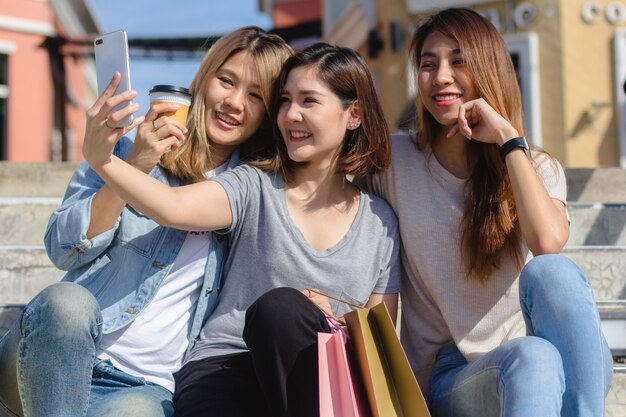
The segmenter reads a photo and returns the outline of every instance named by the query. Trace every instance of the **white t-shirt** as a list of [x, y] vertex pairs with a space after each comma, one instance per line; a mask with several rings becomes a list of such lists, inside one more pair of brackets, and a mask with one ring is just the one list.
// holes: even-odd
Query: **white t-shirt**
[[[207, 258], [210, 248], [210, 240], [211, 232], [189, 232], [168, 274], [155, 294], [154, 298], [138, 316], [127, 326], [112, 333], [103, 335], [97, 356], [102, 359], [109, 359], [115, 367], [131, 375], [143, 377], [148, 381], [158, 384], [173, 392], [174, 388], [173, 373], [180, 369], [183, 356], [188, 346], [188, 338], [203, 280]], [[223, 165], [205, 175], [211, 177], [225, 170], [227, 165]]]
[[[467, 278], [461, 256], [461, 238], [459, 228], [464, 206], [465, 180], [457, 178], [440, 165], [435, 157], [418, 150], [411, 136], [393, 136], [391, 168], [384, 174], [378, 175], [368, 180], [368, 186], [390, 203], [398, 217], [402, 242], [401, 255], [403, 267], [402, 315], [402, 343], [423, 389], [427, 389], [427, 383], [436, 353], [445, 344], [454, 342], [468, 361], [473, 361], [508, 340], [525, 335], [525, 325], [520, 309], [518, 283], [519, 273], [513, 261], [506, 257], [502, 259], [500, 267], [485, 284]], [[550, 196], [566, 203], [566, 185], [564, 172], [559, 164], [540, 152], [532, 152], [538, 173]], [[522, 254], [527, 263], [533, 256], [525, 244], [521, 243]]]

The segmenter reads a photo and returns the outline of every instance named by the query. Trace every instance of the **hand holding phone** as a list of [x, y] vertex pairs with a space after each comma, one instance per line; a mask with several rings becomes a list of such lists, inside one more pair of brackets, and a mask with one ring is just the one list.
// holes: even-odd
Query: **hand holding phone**
[[[99, 36], [94, 42], [96, 67], [98, 90], [100, 97], [111, 81], [116, 72], [121, 73], [121, 80], [116, 90], [115, 94], [131, 90], [130, 71], [127, 34], [124, 30], [119, 30]], [[132, 114], [120, 121], [117, 125], [111, 127], [125, 127], [130, 125], [133, 120]], [[132, 101], [127, 101], [116, 106], [112, 111], [117, 111], [132, 103]]]

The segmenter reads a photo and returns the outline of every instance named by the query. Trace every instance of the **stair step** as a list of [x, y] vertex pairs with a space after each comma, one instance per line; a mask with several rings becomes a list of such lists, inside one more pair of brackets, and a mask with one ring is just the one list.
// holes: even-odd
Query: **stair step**
[[44, 288], [51, 284], [60, 280], [65, 273], [57, 269], [51, 262], [42, 246], [0, 246], [0, 304], [25, 304], [35, 295]]
[[593, 288], [595, 299], [599, 301], [626, 300], [626, 246], [570, 246], [563, 249], [563, 255], [569, 258], [583, 270], [588, 278]]
[[[59, 280], [63, 273], [53, 266], [42, 246], [0, 246], [0, 304], [26, 302], [41, 289], [51, 283]], [[626, 246], [583, 246], [581, 247], [565, 247], [563, 254], [574, 261], [586, 274], [593, 288], [596, 301], [626, 300]]]
[[601, 319], [603, 331], [607, 340], [609, 346], [614, 357], [626, 357], [626, 300], [620, 300], [616, 301], [597, 301], [597, 304]]
[[8, 162], [4, 161], [0, 163], [0, 196], [26, 196], [49, 197], [62, 197], [72, 174], [78, 165], [72, 162], [64, 162], [60, 163], [48, 162], [27, 163], [25, 162]]
[[[71, 162], [41, 162], [33, 163], [0, 161], [0, 196], [62, 196], [69, 180], [78, 164]], [[565, 170], [568, 186], [568, 201], [626, 203], [626, 170], [615, 167], [610, 168], [570, 168]]]
[[571, 246], [594, 245], [626, 245], [626, 204], [612, 204], [572, 202], [568, 204], [568, 209], [571, 219], [570, 236], [567, 245]]
[[[61, 203], [62, 199], [57, 197], [0, 197], [0, 245], [35, 245], [40, 244], [50, 215]], [[574, 202], [569, 205], [571, 220], [570, 236], [567, 246], [597, 245], [626, 245], [626, 204], [578, 203]]]
[[622, 417], [626, 416], [626, 367], [622, 364], [616, 364], [614, 367], [614, 374], [612, 380], [612, 386], [607, 396], [605, 404], [606, 404], [606, 410], [605, 417]]
[[0, 197], [0, 245], [41, 245], [47, 224], [51, 214], [61, 203], [62, 199], [57, 197]]
[[567, 201], [595, 202], [616, 203], [626, 203], [626, 169], [615, 167], [610, 168], [570, 168], [565, 170], [568, 187]]

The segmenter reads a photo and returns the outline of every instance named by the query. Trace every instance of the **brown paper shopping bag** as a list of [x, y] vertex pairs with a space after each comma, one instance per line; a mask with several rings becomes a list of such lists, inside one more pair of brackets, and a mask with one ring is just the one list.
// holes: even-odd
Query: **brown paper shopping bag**
[[430, 417], [426, 403], [401, 344], [385, 304], [381, 303], [371, 308], [361, 308], [348, 313], [344, 316], [350, 337], [350, 342], [355, 352], [360, 372], [373, 416], [378, 417]]

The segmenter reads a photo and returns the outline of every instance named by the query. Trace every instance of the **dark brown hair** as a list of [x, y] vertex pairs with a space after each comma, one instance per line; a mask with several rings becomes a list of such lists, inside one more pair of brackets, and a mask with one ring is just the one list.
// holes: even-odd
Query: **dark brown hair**
[[[334, 46], [324, 43], [317, 43], [295, 54], [286, 61], [276, 83], [271, 109], [272, 121], [276, 121], [281, 103], [281, 94], [290, 73], [293, 69], [300, 67], [314, 67], [318, 78], [341, 100], [344, 110], [357, 101], [359, 106], [361, 125], [353, 130], [347, 130], [337, 164], [337, 171], [349, 175], [360, 176], [382, 172], [389, 167], [391, 146], [388, 127], [386, 123], [372, 77], [367, 65], [361, 56], [355, 51], [349, 48]], [[285, 144], [276, 126], [275, 131], [277, 153], [273, 158], [259, 165], [262, 168], [274, 171], [281, 170], [287, 181], [298, 163], [289, 158]]]
[[[500, 267], [502, 256], [510, 256], [520, 271], [523, 264], [520, 243], [521, 235], [515, 202], [506, 166], [500, 158], [498, 146], [471, 140], [468, 157], [468, 162], [472, 168], [466, 187], [464, 211], [460, 226], [463, 259], [468, 277], [485, 283], [494, 271]], [[514, 67], [503, 39], [497, 30], [488, 20], [469, 9], [451, 8], [439, 12], [427, 18], [419, 27], [413, 37], [410, 50], [411, 59], [416, 77], [419, 69], [424, 40], [434, 31], [457, 41], [477, 93], [523, 136], [523, 125], [521, 97]], [[416, 100], [418, 127], [418, 148], [431, 147], [443, 134], [443, 128], [426, 109], [418, 93]]]

